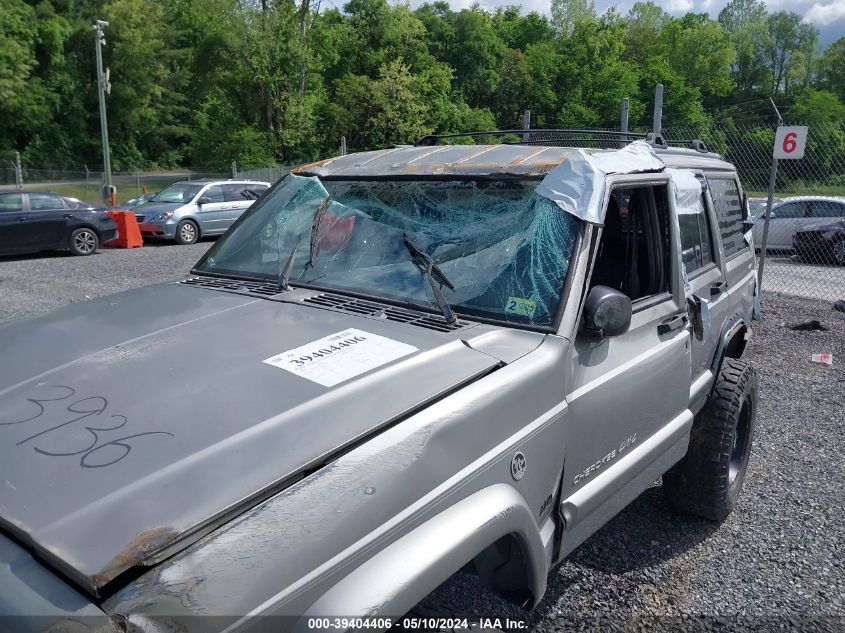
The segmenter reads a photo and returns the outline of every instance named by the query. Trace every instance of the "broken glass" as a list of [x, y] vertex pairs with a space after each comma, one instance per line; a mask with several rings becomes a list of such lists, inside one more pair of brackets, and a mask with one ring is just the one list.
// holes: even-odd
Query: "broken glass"
[[372, 180], [340, 181], [290, 175], [257, 205], [212, 248], [197, 270], [275, 280], [300, 239], [289, 278], [289, 283], [349, 292], [437, 309], [434, 294], [425, 277], [420, 275], [401, 235], [406, 234], [418, 248], [429, 255], [455, 288], [439, 285], [445, 299], [458, 315], [482, 317], [517, 324], [548, 326], [554, 322], [581, 221], [536, 193], [538, 181], [408, 180]]

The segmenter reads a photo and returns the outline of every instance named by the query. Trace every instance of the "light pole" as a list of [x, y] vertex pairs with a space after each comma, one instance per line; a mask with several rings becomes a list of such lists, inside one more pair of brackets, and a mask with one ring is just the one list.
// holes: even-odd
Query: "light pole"
[[99, 107], [105, 178], [105, 188], [103, 192], [103, 198], [113, 205], [115, 204], [115, 192], [112, 187], [112, 183], [107, 122], [106, 113], [105, 94], [110, 91], [108, 72], [103, 73], [102, 54], [102, 47], [106, 44], [103, 31], [105, 27], [109, 26], [109, 22], [102, 20], [97, 20], [92, 29], [95, 35], [95, 43]]

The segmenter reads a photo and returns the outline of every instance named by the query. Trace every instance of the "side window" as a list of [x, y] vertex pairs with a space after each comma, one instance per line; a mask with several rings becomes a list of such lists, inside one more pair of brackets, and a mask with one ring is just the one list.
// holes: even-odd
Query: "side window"
[[19, 212], [23, 210], [22, 199], [22, 194], [16, 193], [10, 194], [0, 195], [0, 213], [7, 212]]
[[30, 210], [34, 211], [49, 210], [64, 209], [65, 207], [61, 198], [61, 197], [52, 195], [29, 193]]
[[806, 218], [809, 214], [809, 210], [806, 202], [788, 202], [772, 209], [772, 217], [781, 220], [790, 220], [796, 218]]
[[678, 217], [683, 253], [683, 262], [687, 275], [690, 276], [714, 261], [711, 231], [705, 210], [704, 198], [702, 194], [699, 213], [681, 213]]
[[605, 285], [621, 291], [634, 301], [669, 291], [670, 261], [668, 188], [664, 185], [619, 187], [612, 192], [606, 213], [605, 222], [591, 280], [591, 285]]
[[792, 202], [794, 203], [785, 203], [773, 209], [773, 218], [784, 219], [788, 219], [801, 218], [805, 215], [803, 203]]
[[241, 184], [226, 184], [222, 186], [226, 202], [227, 201], [241, 202], [248, 199], [245, 189], [245, 185]]
[[845, 218], [845, 203], [833, 201], [822, 200], [812, 202], [812, 217], [821, 218]]
[[216, 185], [210, 187], [203, 192], [202, 197], [208, 198], [211, 203], [224, 202], [225, 200], [223, 189], [221, 185]]
[[742, 250], [745, 246], [742, 230], [742, 205], [736, 181], [732, 179], [718, 178], [713, 178], [708, 180], [714, 204], [725, 255], [728, 258]]

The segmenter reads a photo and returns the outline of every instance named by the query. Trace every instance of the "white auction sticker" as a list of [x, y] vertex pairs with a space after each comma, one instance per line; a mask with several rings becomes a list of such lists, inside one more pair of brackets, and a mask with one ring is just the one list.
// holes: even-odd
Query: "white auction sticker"
[[262, 362], [280, 368], [327, 387], [331, 387], [380, 366], [418, 351], [417, 347], [357, 329], [351, 328], [276, 355]]

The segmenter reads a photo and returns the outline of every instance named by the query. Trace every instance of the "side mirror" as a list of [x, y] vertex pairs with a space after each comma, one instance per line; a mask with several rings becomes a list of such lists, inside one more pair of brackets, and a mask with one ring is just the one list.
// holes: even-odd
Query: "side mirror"
[[753, 229], [755, 225], [754, 221], [750, 219], [749, 219], [742, 221], [742, 230], [743, 234], [747, 233]]
[[211, 203], [213, 201], [207, 196], [202, 196], [197, 200], [197, 204], [200, 205]]
[[592, 288], [587, 297], [584, 310], [584, 320], [585, 330], [590, 334], [599, 338], [621, 335], [628, 331], [632, 317], [632, 304], [630, 298], [619, 291], [609, 287], [599, 285]]

